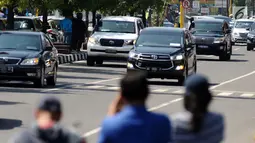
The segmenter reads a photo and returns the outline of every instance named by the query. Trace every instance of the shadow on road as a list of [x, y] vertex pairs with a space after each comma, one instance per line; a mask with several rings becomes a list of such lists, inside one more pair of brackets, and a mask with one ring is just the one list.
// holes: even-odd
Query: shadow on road
[[155, 85], [168, 86], [182, 86], [176, 81], [177, 82], [169, 81], [149, 81], [149, 85]]
[[0, 100], [0, 105], [11, 105], [20, 104], [24, 104], [26, 103], [18, 102], [4, 101]]
[[245, 54], [232, 54], [232, 56], [245, 56]]
[[229, 61], [221, 61], [218, 59], [208, 59], [200, 58], [196, 60], [201, 61], [209, 61], [222, 62], [248, 62], [248, 60], [244, 60], [232, 59]]
[[98, 80], [102, 80], [105, 78], [91, 77], [86, 77], [76, 76], [62, 75], [58, 75], [58, 78], [62, 78], [75, 79], [87, 79]]
[[102, 67], [115, 68], [126, 68], [127, 66], [128, 65], [124, 65], [110, 64], [104, 64], [100, 65], [95, 65], [98, 67]]
[[22, 121], [20, 120], [12, 119], [8, 119], [0, 118], [0, 130], [9, 130], [14, 128], [19, 127], [22, 125]]
[[91, 69], [85, 68], [87, 69], [82, 68], [78, 68], [66, 67], [59, 67], [59, 71], [62, 72], [68, 72], [79, 73], [83, 73], [98, 74], [115, 75], [113, 74], [117, 75], [115, 74], [120, 75], [122, 75], [126, 73], [122, 71], [123, 72], [114, 70], [98, 69]]

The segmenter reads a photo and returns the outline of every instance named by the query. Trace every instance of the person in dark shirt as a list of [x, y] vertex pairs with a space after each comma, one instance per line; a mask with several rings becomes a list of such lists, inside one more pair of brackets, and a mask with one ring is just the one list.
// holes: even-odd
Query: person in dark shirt
[[108, 115], [103, 122], [99, 139], [98, 143], [167, 143], [171, 142], [171, 124], [169, 118], [165, 115], [157, 113], [149, 112], [146, 106], [146, 102], [149, 95], [149, 89], [147, 79], [146, 80], [147, 74], [140, 72], [133, 72], [128, 74], [120, 81], [121, 90], [120, 94], [113, 102], [110, 106]]
[[171, 116], [172, 120], [173, 134], [173, 142], [176, 143], [221, 143], [224, 138], [224, 118], [221, 114], [213, 112], [208, 111], [209, 105], [212, 99], [212, 95], [209, 90], [209, 83], [206, 78], [202, 75], [193, 75], [185, 81], [185, 88], [184, 103], [184, 107], [187, 111], [177, 113]]
[[63, 128], [63, 127], [59, 125], [59, 122], [62, 116], [62, 109], [60, 101], [56, 97], [50, 96], [42, 99], [35, 113], [36, 121], [36, 123], [30, 128], [13, 137], [9, 142], [10, 143], [86, 143], [85, 139], [81, 137], [75, 133]]
[[74, 50], [79, 51], [80, 51], [83, 41], [84, 42], [87, 31], [86, 29], [86, 25], [84, 21], [82, 20], [83, 16], [82, 13], [77, 13], [77, 18], [74, 18], [73, 21], [73, 34], [72, 38], [73, 38], [72, 46]]

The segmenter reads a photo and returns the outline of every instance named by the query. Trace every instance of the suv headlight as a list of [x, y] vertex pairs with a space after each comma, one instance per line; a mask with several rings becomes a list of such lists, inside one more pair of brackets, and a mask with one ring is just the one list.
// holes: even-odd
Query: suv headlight
[[238, 36], [240, 34], [236, 32], [233, 33], [234, 36]]
[[171, 56], [171, 60], [182, 60], [183, 59], [183, 55], [182, 54], [175, 56]]
[[129, 54], [129, 58], [138, 58], [138, 54], [133, 51], [130, 51]]
[[215, 38], [214, 41], [214, 43], [223, 43], [224, 42], [224, 38]]
[[91, 37], [89, 37], [88, 42], [94, 44], [98, 44], [99, 42], [99, 40], [95, 38]]
[[124, 43], [124, 45], [133, 45], [134, 44], [134, 40], [125, 40]]
[[29, 59], [24, 59], [21, 63], [21, 65], [38, 65], [39, 61], [39, 58], [31, 58]]

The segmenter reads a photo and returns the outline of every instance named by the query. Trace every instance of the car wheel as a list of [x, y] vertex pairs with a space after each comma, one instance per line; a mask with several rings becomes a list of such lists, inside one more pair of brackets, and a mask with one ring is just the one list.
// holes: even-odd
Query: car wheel
[[43, 67], [41, 67], [40, 72], [41, 73], [40, 78], [34, 81], [34, 86], [40, 88], [44, 87], [45, 71], [45, 68]]
[[96, 60], [96, 64], [101, 65], [103, 64], [103, 60]]
[[231, 42], [231, 45], [235, 45], [235, 42]]
[[231, 58], [231, 52], [228, 53], [226, 47], [224, 51], [219, 57], [219, 60], [222, 61], [229, 61]]
[[47, 85], [51, 86], [55, 86], [57, 81], [57, 67], [55, 66], [53, 70], [53, 76], [50, 77], [46, 79], [46, 81]]
[[249, 51], [253, 50], [253, 47], [249, 44], [247, 44], [247, 51]]
[[94, 66], [95, 64], [95, 60], [93, 58], [89, 57], [87, 57], [87, 66]]

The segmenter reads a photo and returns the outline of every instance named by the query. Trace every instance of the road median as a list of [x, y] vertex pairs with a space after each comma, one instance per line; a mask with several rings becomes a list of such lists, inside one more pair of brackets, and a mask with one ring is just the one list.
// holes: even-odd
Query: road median
[[86, 51], [82, 51], [80, 52], [69, 54], [59, 54], [58, 56], [58, 60], [59, 64], [72, 63], [72, 62], [86, 60], [87, 56], [87, 52]]

